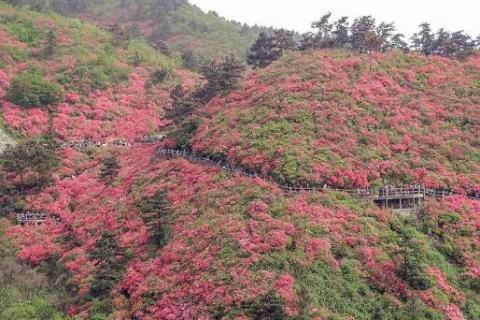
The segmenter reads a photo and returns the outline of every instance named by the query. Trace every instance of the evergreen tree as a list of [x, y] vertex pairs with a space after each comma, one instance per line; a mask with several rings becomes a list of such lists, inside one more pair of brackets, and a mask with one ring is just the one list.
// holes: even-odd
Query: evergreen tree
[[331, 32], [334, 26], [330, 23], [330, 19], [332, 14], [329, 12], [321, 17], [319, 21], [312, 23], [311, 27], [318, 30], [314, 38], [313, 45], [314, 43], [314, 48], [331, 48], [335, 46], [335, 42], [332, 36]]
[[112, 24], [109, 28], [109, 30], [112, 35], [112, 40], [113, 44], [115, 47], [126, 48], [128, 44], [129, 38], [129, 34], [127, 29], [126, 31], [126, 27], [116, 23], [117, 24]]
[[383, 22], [381, 23], [376, 28], [376, 34], [378, 39], [379, 47], [380, 51], [385, 51], [391, 48], [392, 46], [391, 40], [394, 35], [394, 33], [396, 30], [394, 23], [387, 23]]
[[[19, 187], [22, 189], [34, 187], [40, 187], [46, 184], [51, 178], [50, 172], [60, 163], [55, 150], [50, 144], [37, 139], [29, 139], [14, 146], [8, 146], [4, 152], [0, 155], [0, 163], [6, 172], [13, 172], [19, 175], [21, 179], [21, 183]], [[35, 181], [31, 182], [24, 181], [24, 176], [27, 172], [31, 172], [35, 174], [36, 177]]]
[[45, 47], [42, 51], [42, 57], [44, 58], [48, 58], [52, 56], [54, 54], [58, 44], [55, 34], [54, 30], [50, 29], [47, 34], [46, 39]]
[[409, 47], [407, 43], [404, 39], [405, 36], [403, 34], [399, 33], [398, 33], [394, 35], [393, 35], [390, 41], [390, 43], [389, 45], [391, 49], [396, 49], [400, 50], [404, 52], [408, 52], [409, 51]]
[[100, 172], [100, 178], [109, 181], [113, 180], [117, 175], [120, 168], [120, 165], [118, 160], [116, 156], [112, 155], [103, 159], [102, 164], [102, 166]]
[[309, 32], [307, 33], [302, 35], [302, 38], [299, 46], [299, 50], [303, 51], [307, 50], [311, 50], [316, 48], [315, 43], [316, 39], [315, 35], [311, 32]]
[[342, 17], [334, 23], [334, 28], [332, 34], [334, 43], [334, 47], [339, 48], [346, 48], [350, 47], [349, 23], [348, 18], [348, 17], [344, 16], [345, 17]]
[[245, 66], [235, 56], [231, 55], [226, 57], [223, 61], [217, 62], [212, 60], [210, 63], [205, 64], [202, 68], [202, 74], [207, 83], [204, 87], [195, 93], [195, 98], [202, 102], [206, 102], [218, 93], [225, 93], [236, 88], [238, 82], [242, 75], [242, 72], [245, 71]]
[[170, 92], [170, 97], [174, 102], [174, 104], [178, 103], [179, 101], [183, 99], [185, 95], [185, 91], [182, 85], [183, 84], [177, 84], [174, 89]]
[[426, 259], [425, 255], [426, 251], [426, 245], [420, 238], [417, 231], [414, 226], [415, 222], [411, 219], [407, 218], [398, 218], [392, 222], [392, 229], [397, 233], [399, 250], [397, 252], [401, 259], [400, 266], [398, 270], [398, 275], [408, 283], [414, 290], [426, 290], [434, 285], [434, 280], [426, 274]]
[[269, 36], [264, 32], [262, 32], [250, 49], [247, 58], [247, 63], [255, 68], [263, 68], [269, 65], [274, 61], [280, 58], [286, 50], [291, 50], [296, 48], [296, 44], [293, 38], [294, 34], [293, 32], [282, 29], [274, 31], [273, 35]]
[[378, 42], [376, 30], [375, 19], [370, 16], [363, 16], [354, 20], [354, 22], [351, 27], [351, 45], [352, 49], [361, 52], [369, 52], [373, 48], [377, 46]]
[[139, 206], [141, 213], [142, 221], [143, 219], [149, 235], [149, 243], [156, 248], [162, 247], [166, 241], [167, 232], [166, 223], [170, 209], [170, 205], [167, 198], [166, 191], [160, 190], [151, 198], [144, 200]]
[[190, 50], [186, 50], [186, 51], [182, 53], [181, 57], [183, 62], [183, 66], [188, 69], [193, 70], [195, 70], [197, 67], [197, 62], [192, 51]]
[[434, 36], [431, 29], [430, 24], [426, 23], [420, 24], [420, 31], [414, 34], [411, 39], [412, 43], [412, 48], [416, 51], [420, 53], [425, 55], [429, 55], [433, 53], [434, 45]]
[[117, 282], [121, 278], [122, 270], [119, 259], [116, 257], [120, 255], [120, 249], [116, 242], [114, 235], [109, 232], [104, 232], [100, 239], [96, 240], [95, 247], [90, 253], [90, 258], [91, 258], [97, 261], [97, 270], [90, 287], [90, 293], [94, 298], [103, 299], [108, 297], [111, 291]]

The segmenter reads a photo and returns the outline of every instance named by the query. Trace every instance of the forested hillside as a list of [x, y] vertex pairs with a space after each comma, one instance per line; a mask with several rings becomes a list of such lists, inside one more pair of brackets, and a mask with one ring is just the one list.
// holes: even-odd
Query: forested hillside
[[[323, 44], [325, 39], [316, 37], [303, 52], [294, 52], [293, 34], [283, 30], [262, 38], [273, 47], [253, 58], [268, 61], [254, 66], [266, 68], [250, 70], [228, 52], [233, 47], [213, 37], [206, 40], [190, 25], [179, 39], [188, 45], [199, 41], [199, 52], [215, 47], [224, 57], [202, 65], [200, 75], [186, 70], [180, 59], [152, 41], [157, 21], [150, 7], [130, 21], [135, 12], [125, 0], [122, 12], [109, 1], [52, 1], [36, 2], [37, 10], [0, 3], [0, 90], [1, 126], [17, 142], [0, 155], [0, 319], [139, 320], [170, 319], [249, 319], [480, 320], [480, 71], [480, 56], [473, 51], [459, 60], [392, 49], [375, 52]], [[358, 195], [392, 183], [410, 190], [418, 185], [447, 192], [445, 197], [426, 197], [420, 206], [398, 211]], [[190, 18], [175, 26], [208, 18], [215, 30], [221, 18], [201, 13], [181, 1], [160, 11], [173, 21], [183, 13]], [[289, 192], [283, 186], [315, 186], [316, 190]], [[101, 28], [91, 23], [102, 20], [112, 28]], [[183, 157], [168, 157], [165, 150], [174, 150]], [[115, 23], [122, 15], [128, 18], [127, 25]], [[68, 18], [45, 8], [77, 17]], [[119, 13], [111, 21], [107, 12]], [[142, 13], [149, 19], [141, 25]]]
[[244, 57], [248, 49], [260, 32], [266, 30], [265, 28], [247, 26], [233, 21], [228, 21], [214, 12], [205, 13], [195, 6], [190, 4], [185, 0], [144, 0], [140, 1], [126, 0], [51, 0], [11, 0], [8, 2], [19, 5], [26, 5], [43, 10], [53, 10], [63, 14], [82, 18], [108, 29], [117, 28], [116, 32], [124, 33], [126, 29], [135, 34], [140, 33], [151, 43], [159, 49], [168, 50], [182, 55], [187, 67], [198, 68], [205, 60], [230, 54], [234, 54], [239, 57]]

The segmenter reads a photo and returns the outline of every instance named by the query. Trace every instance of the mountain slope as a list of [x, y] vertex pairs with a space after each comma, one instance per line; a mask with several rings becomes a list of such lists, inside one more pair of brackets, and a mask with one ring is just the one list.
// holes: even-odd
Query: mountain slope
[[[199, 77], [178, 67], [178, 62], [152, 49], [140, 37], [119, 45], [114, 36], [86, 22], [0, 4], [0, 102], [5, 127], [18, 137], [18, 145], [0, 157], [3, 178], [0, 183], [1, 224], [18, 247], [18, 260], [46, 273], [58, 290], [70, 293], [59, 307], [77, 319], [375, 319], [480, 319], [480, 254], [479, 246], [480, 202], [459, 194], [439, 200], [429, 199], [426, 207], [402, 216], [337, 190], [287, 193], [272, 181], [229, 173], [222, 166], [159, 156], [156, 148], [172, 146], [173, 141], [141, 143], [144, 135], [165, 133], [172, 124], [163, 117], [172, 104], [169, 92], [180, 82], [189, 90]], [[462, 192], [478, 184], [478, 82], [479, 72], [478, 56], [464, 62], [392, 53], [373, 57], [371, 67], [366, 57], [338, 51], [322, 51], [289, 55], [266, 70], [250, 73], [239, 89], [226, 96], [218, 96], [192, 116], [203, 121], [191, 142], [196, 150], [222, 156], [251, 168], [260, 168], [278, 180], [302, 183], [327, 180], [333, 186], [361, 186], [384, 179], [388, 182], [446, 184]], [[47, 219], [41, 224], [18, 224], [16, 213], [44, 213]], [[417, 182], [417, 158], [425, 163]], [[13, 283], [7, 289], [14, 291], [22, 285]], [[85, 138], [91, 143], [68, 141]], [[463, 154], [451, 149], [461, 145]], [[389, 170], [403, 167], [404, 173]]]
[[247, 51], [262, 29], [257, 27], [249, 27], [233, 21], [228, 21], [213, 12], [205, 13], [198, 8], [184, 0], [144, 0], [140, 1], [126, 0], [121, 1], [117, 0], [82, 1], [60, 0], [46, 1], [14, 0], [14, 4], [26, 4], [45, 9], [54, 10], [61, 13], [79, 17], [92, 22], [107, 29], [112, 25], [117, 24], [130, 26], [139, 31], [153, 44], [165, 43], [174, 51], [189, 55], [189, 51], [193, 53], [194, 65], [202, 60], [233, 54], [243, 58]]
[[340, 187], [362, 187], [387, 184], [422, 184], [434, 188], [456, 189], [461, 192], [474, 189], [480, 185], [479, 146], [480, 118], [480, 95], [479, 56], [473, 57], [464, 62], [432, 57], [394, 53], [373, 55], [371, 63], [363, 56], [341, 51], [317, 51], [305, 54], [297, 53], [291, 54], [264, 70], [250, 73], [240, 89], [223, 98], [215, 99], [199, 111], [199, 115], [208, 114], [192, 140], [193, 149], [204, 152], [218, 154], [252, 169], [273, 175], [280, 182], [325, 185]]

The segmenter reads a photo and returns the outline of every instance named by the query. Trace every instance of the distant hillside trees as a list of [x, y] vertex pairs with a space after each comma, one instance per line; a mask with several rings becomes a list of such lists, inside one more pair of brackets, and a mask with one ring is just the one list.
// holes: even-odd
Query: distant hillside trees
[[283, 29], [275, 30], [271, 36], [264, 32], [260, 33], [258, 38], [250, 49], [247, 58], [247, 63], [255, 68], [264, 68], [282, 56], [286, 50], [291, 50], [296, 48], [296, 44], [294, 40], [294, 33]]
[[315, 32], [310, 32], [302, 35], [298, 45], [295, 43], [294, 33], [284, 30], [277, 30], [271, 35], [262, 32], [249, 51], [247, 62], [255, 68], [263, 68], [280, 58], [285, 50], [297, 49], [302, 50], [343, 48], [353, 50], [361, 53], [382, 52], [395, 49], [406, 52], [413, 51], [426, 55], [436, 55], [455, 58], [464, 58], [479, 50], [480, 38], [474, 39], [463, 31], [449, 32], [443, 29], [433, 32], [428, 22], [421, 24], [420, 29], [411, 39], [410, 44], [405, 40], [405, 36], [397, 31], [395, 24], [383, 22], [379, 23], [371, 16], [363, 16], [356, 18], [351, 24], [348, 17], [344, 16], [335, 21], [331, 21], [332, 13], [327, 13], [311, 25]]
[[470, 55], [477, 50], [479, 44], [478, 39], [474, 39], [469, 35], [462, 31], [450, 32], [447, 31], [442, 28], [435, 32], [432, 31], [430, 26], [427, 22], [420, 25], [420, 30], [411, 38], [412, 44], [412, 48], [416, 51], [426, 55], [437, 55], [447, 57], [465, 58], [466, 56]]

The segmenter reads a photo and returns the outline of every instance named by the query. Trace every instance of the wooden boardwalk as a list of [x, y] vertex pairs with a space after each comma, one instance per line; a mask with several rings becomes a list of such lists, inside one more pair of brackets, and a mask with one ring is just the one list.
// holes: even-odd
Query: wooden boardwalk
[[[274, 181], [268, 176], [263, 176], [254, 171], [228, 162], [223, 159], [212, 157], [208, 155], [192, 152], [182, 149], [172, 149], [158, 148], [156, 151], [156, 157], [175, 158], [183, 158], [192, 162], [215, 166], [234, 175], [239, 175], [251, 178], [261, 178], [275, 184], [287, 194], [292, 194], [318, 192], [333, 191], [346, 193], [351, 196], [373, 202], [381, 207], [390, 208], [399, 212], [404, 212], [424, 206], [426, 198], [439, 199], [456, 194], [450, 190], [426, 188], [420, 185], [406, 186], [399, 187], [393, 186], [385, 186], [381, 188], [371, 189], [367, 188], [347, 189], [334, 188], [326, 185], [282, 185]], [[59, 148], [63, 148], [70, 147], [77, 150], [84, 150], [91, 147], [102, 147], [110, 145], [125, 147], [133, 145], [124, 139], [115, 139], [102, 143], [87, 140], [69, 141], [55, 145]], [[42, 224], [46, 219], [51, 218], [58, 224], [59, 219], [41, 212], [32, 212], [29, 211], [16, 214], [17, 223], [22, 225], [29, 224]], [[135, 141], [139, 144], [149, 144], [156, 143], [164, 138], [160, 135], [154, 135], [152, 136], [145, 136]], [[480, 193], [474, 193], [467, 196], [471, 199], [480, 201]]]
[[[276, 184], [286, 193], [295, 193], [325, 191], [335, 191], [347, 193], [352, 196], [368, 200], [373, 202], [382, 207], [386, 207], [399, 210], [413, 209], [423, 206], [427, 197], [439, 199], [449, 196], [456, 195], [451, 190], [424, 188], [426, 187], [420, 185], [406, 186], [399, 187], [393, 186], [385, 186], [381, 188], [373, 189], [364, 188], [350, 189], [345, 189], [333, 188], [327, 185], [319, 186], [321, 185], [314, 186], [282, 185], [275, 182], [268, 176], [261, 176], [258, 173], [230, 163], [224, 160], [193, 152], [182, 149], [170, 149], [158, 148], [155, 154], [159, 157], [176, 158], [183, 158], [193, 162], [209, 164], [219, 167], [223, 170], [234, 174], [238, 174], [248, 177], [259, 177]], [[480, 200], [479, 194], [469, 195], [469, 199]]]

